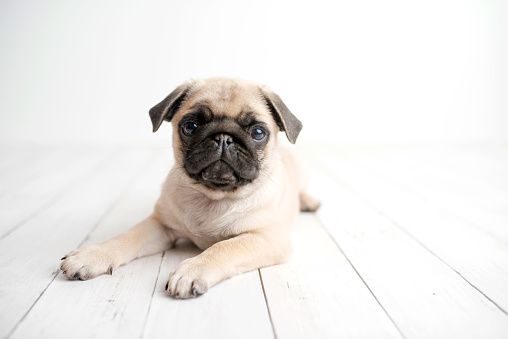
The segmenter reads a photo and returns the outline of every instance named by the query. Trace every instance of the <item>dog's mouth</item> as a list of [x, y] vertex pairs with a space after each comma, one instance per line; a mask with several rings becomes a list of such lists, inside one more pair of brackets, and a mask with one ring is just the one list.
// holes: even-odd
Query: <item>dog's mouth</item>
[[234, 184], [237, 180], [234, 171], [231, 166], [229, 166], [225, 161], [219, 160], [214, 162], [204, 169], [201, 173], [201, 177], [205, 182], [209, 182], [213, 184], [223, 185]]
[[221, 190], [226, 191], [232, 190], [249, 182], [251, 182], [251, 180], [243, 178], [236, 174], [233, 168], [223, 160], [217, 160], [206, 167], [198, 174], [193, 176], [195, 180], [213, 189], [217, 189]]

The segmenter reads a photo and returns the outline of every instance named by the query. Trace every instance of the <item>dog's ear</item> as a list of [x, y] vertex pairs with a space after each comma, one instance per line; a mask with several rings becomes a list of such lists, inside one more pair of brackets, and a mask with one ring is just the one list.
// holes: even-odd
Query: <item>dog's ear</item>
[[164, 120], [171, 121], [171, 120], [182, 102], [186, 96], [191, 86], [191, 83], [185, 83], [180, 85], [163, 100], [154, 107], [150, 109], [149, 114], [152, 122], [153, 128], [153, 132], [157, 131]]
[[275, 93], [265, 88], [261, 88], [261, 92], [269, 108], [273, 115], [275, 120], [281, 131], [285, 132], [288, 139], [292, 144], [294, 144], [303, 126], [301, 122], [294, 116], [279, 96]]

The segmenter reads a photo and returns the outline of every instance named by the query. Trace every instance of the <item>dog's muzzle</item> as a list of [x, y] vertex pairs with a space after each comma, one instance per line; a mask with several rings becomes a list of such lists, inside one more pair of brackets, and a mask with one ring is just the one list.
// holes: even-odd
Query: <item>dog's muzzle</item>
[[191, 178], [213, 189], [217, 189], [227, 191], [249, 183], [257, 177], [257, 169], [253, 162], [245, 155], [247, 152], [241, 150], [241, 146], [235, 143], [234, 139], [231, 135], [224, 133], [218, 133], [205, 141], [187, 157], [187, 160], [184, 166]]

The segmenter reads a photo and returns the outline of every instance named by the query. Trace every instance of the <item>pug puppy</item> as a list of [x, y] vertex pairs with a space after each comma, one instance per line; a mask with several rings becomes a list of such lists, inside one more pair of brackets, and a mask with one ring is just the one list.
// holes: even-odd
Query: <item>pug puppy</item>
[[170, 276], [166, 286], [167, 293], [176, 298], [190, 298], [203, 294], [211, 287], [232, 276], [263, 267], [284, 263], [291, 252], [290, 229], [300, 211], [315, 211], [320, 203], [304, 192], [304, 176], [297, 159], [277, 142], [277, 133], [283, 130], [291, 143], [295, 143], [302, 126], [301, 122], [292, 114], [277, 94], [265, 87], [240, 79], [213, 78], [184, 83], [149, 111], [154, 133], [165, 120], [173, 124], [173, 144], [175, 164], [166, 179], [152, 215], [129, 230], [101, 244], [83, 247], [69, 253], [62, 259], [61, 270], [71, 280], [86, 280], [105, 273], [111, 274], [118, 267], [134, 259], [164, 251], [172, 246], [180, 238], [188, 238], [204, 251], [200, 255], [181, 262]]

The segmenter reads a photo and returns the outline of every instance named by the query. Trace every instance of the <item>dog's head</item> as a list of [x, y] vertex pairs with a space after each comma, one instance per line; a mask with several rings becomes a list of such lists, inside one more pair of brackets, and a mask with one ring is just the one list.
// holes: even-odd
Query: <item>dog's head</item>
[[273, 150], [276, 144], [276, 135], [279, 130], [284, 131], [291, 143], [295, 142], [302, 127], [301, 123], [288, 109], [279, 96], [266, 88], [244, 80], [219, 78], [213, 78], [185, 83], [178, 87], [161, 102], [151, 109], [149, 113], [153, 124], [153, 132], [157, 131], [164, 120], [173, 122], [173, 146], [177, 163], [180, 163], [188, 176], [209, 189], [217, 191], [233, 191], [254, 181], [271, 161]]

